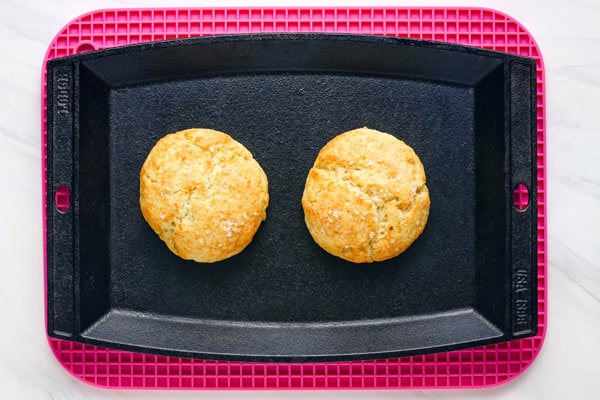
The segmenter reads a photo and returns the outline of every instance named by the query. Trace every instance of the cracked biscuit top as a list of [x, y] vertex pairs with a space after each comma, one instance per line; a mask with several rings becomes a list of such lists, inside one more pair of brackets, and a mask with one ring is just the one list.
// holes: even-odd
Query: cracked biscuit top
[[361, 128], [338, 135], [323, 147], [308, 175], [302, 200], [306, 224], [315, 242], [330, 254], [355, 263], [365, 263], [390, 259], [405, 251], [423, 232], [429, 215], [430, 201], [423, 165], [411, 147], [389, 134], [366, 128]]
[[207, 129], [189, 129], [164, 136], [159, 140], [147, 156], [140, 173], [140, 207], [145, 220], [166, 244], [171, 251], [182, 258], [206, 263], [220, 261], [238, 254], [249, 244], [265, 217], [269, 199], [267, 177], [258, 163], [244, 146], [223, 132]]

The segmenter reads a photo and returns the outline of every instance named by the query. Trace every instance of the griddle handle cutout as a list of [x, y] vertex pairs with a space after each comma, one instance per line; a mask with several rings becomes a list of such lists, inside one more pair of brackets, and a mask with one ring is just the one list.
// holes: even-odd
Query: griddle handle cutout
[[[77, 196], [74, 184], [74, 168], [73, 170], [75, 117], [76, 111], [74, 106], [75, 78], [73, 63], [57, 65], [48, 69], [48, 146], [47, 151], [49, 170], [48, 168], [46, 202], [48, 223], [47, 244], [48, 332], [54, 336], [69, 338], [75, 331], [74, 323], [75, 315], [74, 254], [75, 205]], [[59, 194], [64, 193], [64, 187], [69, 188], [69, 207], [64, 207], [63, 199], [59, 199]]]
[[[513, 60], [510, 64], [510, 119], [509, 123], [510, 133], [510, 181], [507, 193], [507, 205], [510, 209], [511, 283], [511, 296], [512, 334], [516, 336], [529, 335], [537, 330], [537, 312], [536, 308], [537, 288], [537, 259], [536, 254], [537, 232], [536, 146], [536, 80], [531, 78], [536, 74], [534, 63], [524, 63]], [[520, 185], [524, 185], [527, 189], [529, 198], [525, 208], [520, 209], [514, 205], [513, 190]]]

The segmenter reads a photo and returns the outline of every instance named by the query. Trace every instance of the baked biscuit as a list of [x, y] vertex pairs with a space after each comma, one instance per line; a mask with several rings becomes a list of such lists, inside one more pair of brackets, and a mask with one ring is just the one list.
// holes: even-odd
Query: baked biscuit
[[265, 217], [269, 199], [267, 177], [258, 163], [244, 146], [223, 132], [207, 129], [189, 129], [164, 136], [159, 140], [147, 156], [140, 173], [140, 207], [145, 220], [166, 244], [170, 250], [181, 258], [207, 263], [223, 260], [240, 253], [251, 241]]
[[306, 224], [315, 242], [330, 254], [355, 263], [366, 263], [393, 258], [406, 250], [424, 230], [429, 215], [430, 201], [423, 165], [411, 147], [389, 134], [370, 129], [365, 127], [340, 134], [324, 146], [319, 153], [313, 166], [308, 175], [302, 200]]

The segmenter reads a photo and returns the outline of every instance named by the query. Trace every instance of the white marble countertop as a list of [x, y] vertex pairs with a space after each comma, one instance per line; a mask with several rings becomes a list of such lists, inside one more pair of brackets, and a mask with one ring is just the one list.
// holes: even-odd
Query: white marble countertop
[[281, 398], [298, 399], [307, 397], [329, 399], [387, 398], [594, 399], [600, 399], [600, 292], [600, 27], [600, 4], [594, 0], [546, 1], [429, 1], [427, 5], [456, 6], [484, 6], [504, 11], [524, 24], [537, 40], [545, 61], [547, 84], [547, 165], [549, 284], [547, 339], [540, 354], [531, 367], [515, 380], [495, 388], [469, 391], [288, 392], [173, 392], [107, 391], [91, 387], [74, 379], [55, 361], [45, 338], [44, 316], [40, 154], [40, 74], [45, 51], [55, 34], [73, 18], [91, 9], [121, 7], [182, 6], [283, 6], [287, 5], [372, 6], [417, 6], [417, 1], [375, 1], [285, 2], [273, 0], [231, 1], [97, 1], [93, 3], [45, 0], [41, 1], [3, 0], [0, 4], [0, 183], [2, 189], [0, 200], [0, 272], [0, 398], [54, 399], [145, 398], [266, 399]]

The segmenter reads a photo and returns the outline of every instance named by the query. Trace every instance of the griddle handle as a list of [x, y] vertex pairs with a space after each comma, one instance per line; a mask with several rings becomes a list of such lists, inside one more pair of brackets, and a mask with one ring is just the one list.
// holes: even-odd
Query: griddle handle
[[46, 191], [47, 233], [47, 311], [47, 325], [48, 333], [55, 337], [70, 338], [74, 333], [75, 299], [74, 286], [74, 246], [75, 216], [77, 208], [77, 193], [74, 174], [74, 160], [75, 148], [74, 135], [76, 119], [74, 105], [75, 82], [74, 65], [62, 64], [48, 66], [47, 155], [48, 170]]
[[[512, 61], [510, 65], [510, 153], [511, 161], [509, 201], [511, 202], [510, 212], [511, 278], [511, 297], [512, 333], [515, 337], [537, 333], [537, 310], [536, 306], [537, 290], [537, 161], [536, 78], [536, 67], [534, 62]], [[514, 189], [521, 184], [526, 186], [529, 199], [527, 206], [520, 211], [516, 205], [512, 205]]]

